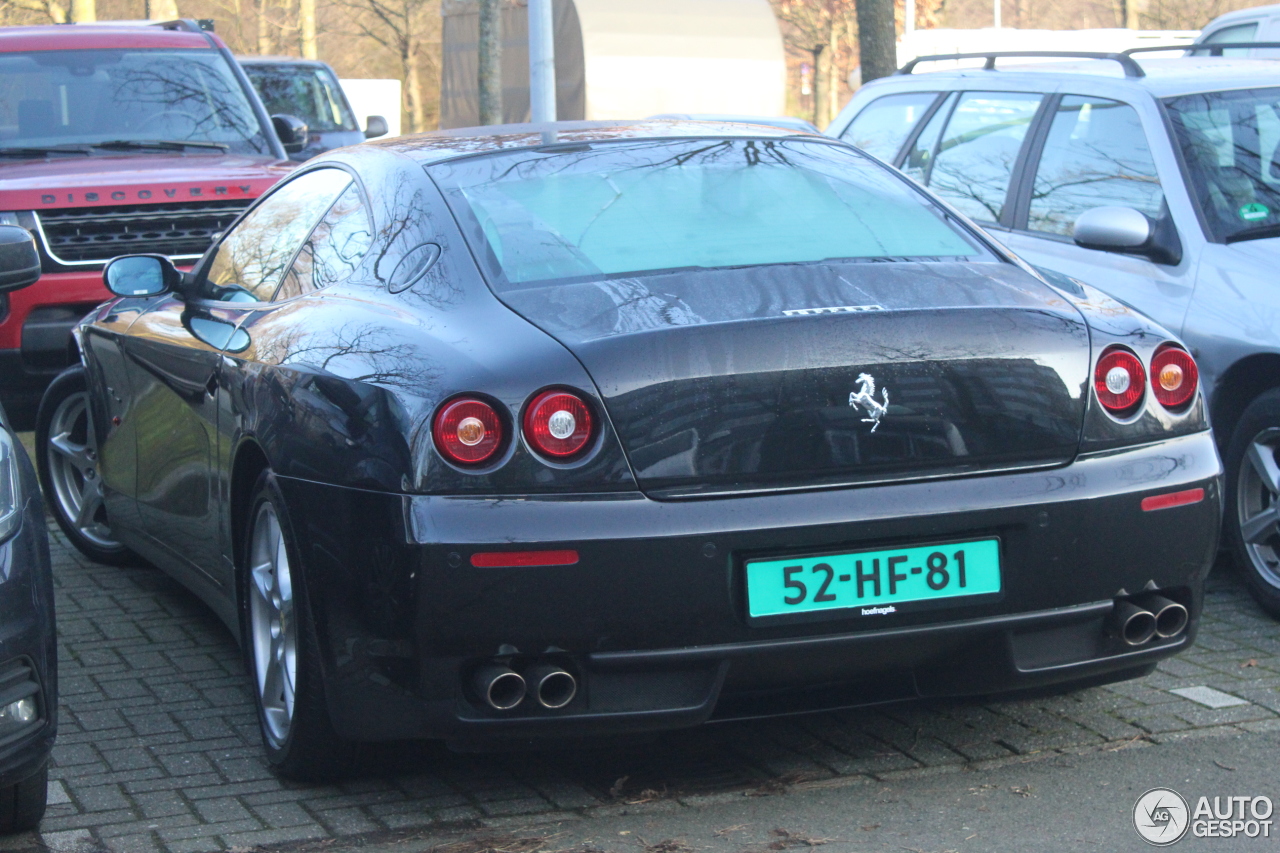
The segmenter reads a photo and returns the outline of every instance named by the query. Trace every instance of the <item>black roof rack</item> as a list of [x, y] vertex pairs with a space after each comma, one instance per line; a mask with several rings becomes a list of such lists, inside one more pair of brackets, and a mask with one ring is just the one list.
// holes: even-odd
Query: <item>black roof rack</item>
[[1255, 48], [1269, 48], [1280, 49], [1280, 42], [1251, 42], [1193, 43], [1182, 45], [1160, 46], [1152, 46], [1133, 48], [1122, 51], [1126, 56], [1138, 52], [1147, 52], [1181, 50], [1194, 54], [1206, 51], [1210, 56], [1221, 57], [1225, 49]]
[[1000, 51], [996, 52], [964, 53], [932, 55], [917, 57], [911, 60], [895, 73], [900, 74], [911, 74], [916, 65], [922, 62], [969, 59], [985, 59], [984, 70], [995, 70], [995, 59], [1000, 58], [1078, 58], [1108, 60], [1114, 61], [1121, 65], [1127, 77], [1139, 78], [1144, 77], [1145, 73], [1136, 61], [1123, 53], [1071, 51]]

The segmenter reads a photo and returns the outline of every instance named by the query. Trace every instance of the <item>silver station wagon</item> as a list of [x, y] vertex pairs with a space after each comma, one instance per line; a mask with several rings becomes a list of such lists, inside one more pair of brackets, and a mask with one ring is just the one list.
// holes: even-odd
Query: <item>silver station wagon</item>
[[1280, 617], [1280, 291], [1280, 62], [1224, 56], [1151, 55], [1141, 49], [1120, 54], [1048, 55], [1065, 61], [1016, 64], [1032, 54], [982, 54], [983, 66], [919, 73], [947, 57], [924, 57], [861, 89], [827, 130], [903, 171], [981, 225], [1030, 263], [1046, 271], [1080, 279], [1139, 309], [1182, 337], [1197, 360], [1226, 471], [1224, 537], [1258, 602]]

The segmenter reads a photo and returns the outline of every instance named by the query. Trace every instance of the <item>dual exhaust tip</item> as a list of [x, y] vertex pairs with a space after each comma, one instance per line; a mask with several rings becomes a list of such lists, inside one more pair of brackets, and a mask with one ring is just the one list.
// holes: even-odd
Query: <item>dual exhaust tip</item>
[[1188, 623], [1189, 617], [1186, 606], [1156, 594], [1148, 594], [1132, 600], [1116, 599], [1111, 616], [1112, 630], [1129, 646], [1141, 646], [1155, 637], [1166, 639], [1182, 634]]
[[493, 664], [479, 668], [473, 679], [473, 686], [476, 692], [490, 708], [500, 711], [510, 711], [527, 699], [541, 707], [553, 710], [563, 708], [572, 702], [577, 693], [578, 685], [574, 675], [560, 667], [550, 664], [537, 664], [523, 670], [523, 674], [501, 664]]

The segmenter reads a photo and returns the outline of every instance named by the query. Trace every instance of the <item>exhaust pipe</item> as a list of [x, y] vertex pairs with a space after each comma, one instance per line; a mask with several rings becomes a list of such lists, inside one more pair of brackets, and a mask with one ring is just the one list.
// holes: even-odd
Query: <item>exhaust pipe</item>
[[523, 677], [506, 666], [490, 665], [481, 668], [475, 674], [473, 682], [476, 691], [492, 709], [503, 711], [510, 710], [519, 705], [524, 698], [526, 690], [526, 683]]
[[1187, 627], [1189, 616], [1187, 609], [1181, 604], [1156, 594], [1151, 594], [1142, 597], [1139, 601], [1141, 605], [1154, 613], [1156, 626], [1155, 635], [1161, 638], [1171, 638], [1181, 633]]
[[1128, 645], [1135, 646], [1144, 644], [1156, 634], [1157, 620], [1155, 614], [1123, 599], [1116, 599], [1110, 618], [1110, 629]]
[[566, 706], [576, 697], [577, 681], [572, 674], [557, 666], [541, 663], [526, 670], [528, 695], [546, 709], [558, 709]]

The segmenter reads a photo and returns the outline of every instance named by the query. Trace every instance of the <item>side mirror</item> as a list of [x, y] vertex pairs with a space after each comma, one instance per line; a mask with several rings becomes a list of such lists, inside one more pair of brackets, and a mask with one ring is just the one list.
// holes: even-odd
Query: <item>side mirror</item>
[[18, 225], [0, 225], [0, 293], [20, 289], [35, 283], [40, 277], [41, 272], [39, 255], [32, 234]]
[[290, 154], [300, 152], [307, 144], [309, 132], [309, 127], [305, 122], [294, 116], [286, 114], [275, 114], [270, 117], [274, 128], [286, 152]]
[[364, 134], [367, 140], [387, 135], [389, 128], [387, 121], [382, 115], [371, 115], [367, 117], [367, 125]]
[[1175, 265], [1181, 261], [1181, 245], [1171, 220], [1167, 215], [1157, 222], [1137, 210], [1127, 207], [1107, 206], [1087, 210], [1078, 217], [1074, 226], [1073, 237], [1076, 244], [1091, 249], [1144, 256], [1157, 263]]
[[162, 255], [146, 254], [123, 256], [112, 259], [103, 270], [104, 283], [109, 291], [118, 296], [140, 298], [150, 297], [179, 289], [182, 281], [182, 275], [168, 258]]

